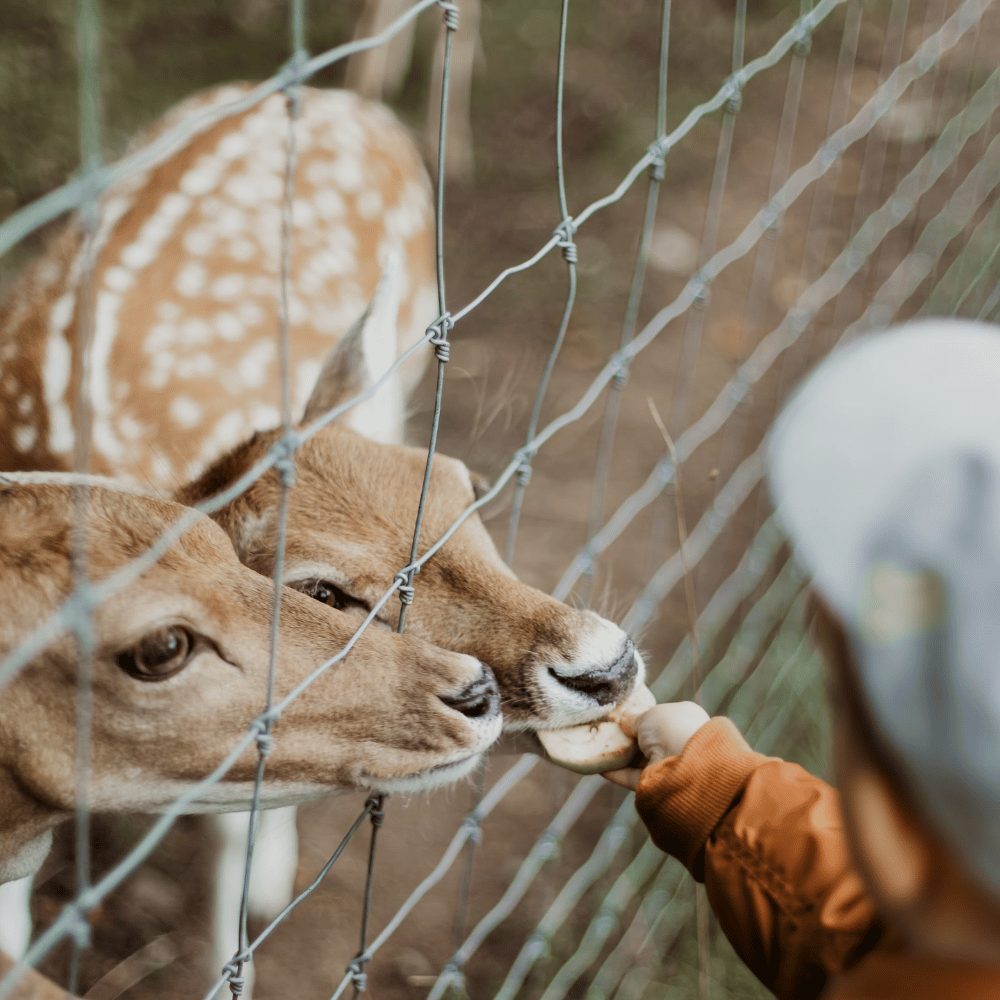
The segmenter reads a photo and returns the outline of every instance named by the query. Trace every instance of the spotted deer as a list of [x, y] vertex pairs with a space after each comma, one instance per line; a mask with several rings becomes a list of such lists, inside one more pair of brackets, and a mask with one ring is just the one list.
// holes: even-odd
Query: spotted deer
[[[96, 470], [168, 492], [190, 505], [226, 487], [258, 461], [278, 439], [277, 314], [285, 107], [274, 100], [203, 131], [150, 169], [144, 178], [108, 193], [102, 209], [93, 281], [96, 309], [89, 385], [95, 405], [93, 459]], [[291, 270], [290, 326], [292, 385], [297, 428], [373, 385], [399, 353], [417, 340], [435, 315], [431, 187], [411, 141], [385, 110], [349, 94], [305, 89], [298, 123]], [[407, 633], [488, 663], [498, 679], [507, 729], [527, 732], [591, 721], [627, 697], [644, 670], [631, 641], [620, 628], [589, 611], [572, 609], [518, 580], [503, 562], [478, 516], [471, 516], [415, 579], [417, 598], [409, 610]], [[375, 394], [308, 438], [294, 454], [296, 481], [289, 498], [284, 583], [359, 619], [406, 563], [426, 455], [403, 445], [406, 401], [420, 365], [393, 373]], [[70, 378], [83, 328], [78, 305], [82, 233], [72, 225], [14, 289], [0, 318], [0, 428], [6, 429], [0, 460], [17, 468], [66, 468], [72, 439]], [[272, 470], [215, 516], [245, 564], [267, 575], [276, 566], [278, 477]], [[293, 825], [274, 812], [260, 843], [266, 880], [252, 886], [251, 911], [265, 917], [287, 899], [297, 867]], [[433, 540], [476, 498], [475, 479], [461, 462], [441, 455], [434, 460], [423, 538]], [[232, 954], [245, 827], [233, 817], [226, 828], [217, 907], [218, 958]], [[155, 134], [193, 112], [244, 92], [225, 88], [185, 103]], [[387, 606], [379, 623], [393, 626], [395, 612]]]
[[[272, 582], [241, 563], [223, 530], [203, 516], [149, 570], [99, 604], [93, 617], [92, 708], [88, 800], [94, 812], [160, 812], [212, 772], [244, 735], [264, 704], [271, 645]], [[477, 660], [389, 630], [367, 629], [349, 654], [283, 707], [275, 727], [260, 801], [268, 809], [347, 789], [393, 792], [435, 787], [466, 775], [501, 732], [499, 697], [492, 673]], [[0, 475], [0, 601], [0, 658], [6, 656], [61, 606], [72, 590], [71, 538], [82, 507], [88, 576], [98, 582], [143, 553], [187, 511], [175, 502], [130, 493], [111, 481], [63, 474]], [[22, 879], [37, 871], [49, 849], [54, 828], [73, 815], [79, 789], [76, 753], [78, 652], [73, 635], [63, 635], [30, 661], [0, 692], [0, 882]], [[344, 646], [357, 629], [351, 616], [282, 587], [274, 694], [276, 704]], [[258, 754], [251, 743], [220, 781], [201, 790], [187, 812], [246, 809], [251, 797]]]

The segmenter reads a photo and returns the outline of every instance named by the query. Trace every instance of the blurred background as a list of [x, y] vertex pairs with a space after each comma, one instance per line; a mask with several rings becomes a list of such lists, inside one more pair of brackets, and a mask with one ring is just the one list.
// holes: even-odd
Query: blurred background
[[[587, 572], [572, 580], [572, 598], [632, 627], [663, 697], [700, 695], [711, 710], [733, 713], [758, 747], [825, 772], [827, 739], [821, 666], [805, 631], [803, 585], [773, 525], [753, 457], [779, 405], [801, 375], [841, 337], [923, 311], [999, 318], [1000, 169], [986, 182], [973, 172], [991, 157], [1000, 126], [993, 75], [1000, 46], [1000, 3], [982, 3], [973, 28], [896, 101], [881, 107], [861, 137], [742, 258], [731, 265], [645, 349], [628, 376], [538, 453], [513, 564], [527, 581], [551, 591], [592, 534], [645, 482], [669, 451], [653, 409], [677, 439], [719, 396], [734, 405], [665, 489], [654, 486], [621, 513], [623, 527]], [[457, 863], [368, 968], [371, 995], [392, 1000], [425, 995], [456, 948], [525, 870], [525, 889], [473, 953], [453, 995], [545, 997], [763, 997], [711, 925], [698, 928], [692, 887], [676, 863], [647, 848], [620, 790], [601, 785], [576, 819], [536, 846], [579, 780], [546, 764], [526, 775], [488, 818], [472, 864]], [[812, 36], [747, 84], [740, 107], [708, 115], [670, 149], [650, 239], [637, 327], [676, 299], [706, 260], [737, 237], [790, 172], [810, 160], [832, 130], [856, 117], [881, 84], [960, 6], [947, 0], [839, 4]], [[484, 0], [472, 94], [472, 168], [447, 182], [444, 261], [451, 308], [472, 299], [501, 269], [533, 255], [560, 222], [555, 169], [555, 84], [560, 5], [554, 0]], [[213, 83], [267, 78], [288, 58], [287, 6], [275, 0], [116, 0], [102, 11], [102, 92], [109, 159], [178, 100]], [[439, 447], [489, 476], [503, 468], [524, 438], [528, 414], [566, 302], [566, 264], [556, 252], [502, 287], [455, 329]], [[661, 6], [649, 0], [570, 4], [564, 137], [568, 202], [572, 215], [615, 188], [655, 137]], [[92, 998], [200, 996], [205, 988], [211, 848], [202, 825], [183, 819], [147, 864], [93, 914], [94, 946], [83, 958], [83, 989]], [[64, 182], [79, 162], [73, 6], [51, 0], [0, 0], [0, 217]], [[542, 411], [543, 424], [574, 404], [620, 343], [648, 195], [644, 174], [618, 203], [596, 214], [578, 234], [579, 294]], [[367, 845], [357, 840], [320, 889], [263, 947], [256, 962], [258, 998], [329, 996], [355, 949]], [[722, 88], [732, 68], [734, 30], [745, 22], [745, 63], [768, 51], [810, 4], [708, 0], [671, 11], [667, 130]], [[388, 804], [376, 876], [373, 927], [380, 929], [439, 857], [475, 800], [470, 785]], [[303, 809], [300, 885], [311, 879], [362, 804], [349, 796]], [[393, 109], [423, 134], [440, 11], [420, 15], [415, 55]], [[362, 11], [359, 1], [308, 6], [307, 43], [314, 54], [352, 38]], [[57, 850], [41, 875], [34, 906], [41, 927], [73, 896], [72, 868]], [[95, 865], [110, 865], [137, 839], [145, 821], [130, 818], [102, 824]], [[756, 379], [726, 386], [776, 328], [800, 334]], [[609, 393], [621, 407], [606, 478], [595, 476]], [[43, 230], [0, 259], [0, 280], [8, 281], [45, 243]], [[430, 383], [413, 401], [410, 441], [425, 444], [430, 420]], [[509, 490], [485, 513], [488, 525], [502, 543], [510, 507]], [[896, 194], [884, 239], [863, 228], [877, 213]], [[59, 950], [43, 966], [58, 981], [65, 975], [68, 950]], [[336, 64], [312, 82], [343, 86], [344, 65]], [[977, 91], [988, 111], [974, 129], [966, 116]], [[489, 762], [487, 787], [511, 766], [511, 756]], [[828, 299], [799, 298], [818, 282]], [[560, 917], [538, 925], [555, 900]], [[526, 943], [516, 980], [505, 980]], [[695, 617], [698, 656], [689, 643]]]

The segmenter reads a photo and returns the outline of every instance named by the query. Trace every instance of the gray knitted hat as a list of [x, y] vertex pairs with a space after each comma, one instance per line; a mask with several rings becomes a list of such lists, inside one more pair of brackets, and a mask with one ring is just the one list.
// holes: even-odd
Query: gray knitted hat
[[776, 506], [796, 554], [826, 602], [837, 613], [851, 639], [863, 695], [882, 736], [902, 770], [922, 812], [984, 885], [1000, 894], [1000, 327], [953, 319], [919, 320], [835, 352], [809, 377], [776, 422], [769, 443], [769, 479]]

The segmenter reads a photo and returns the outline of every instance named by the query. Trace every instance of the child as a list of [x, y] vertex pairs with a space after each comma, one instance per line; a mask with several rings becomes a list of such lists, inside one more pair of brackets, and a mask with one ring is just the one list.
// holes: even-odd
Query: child
[[957, 320], [919, 321], [836, 352], [812, 375], [777, 422], [769, 446], [769, 485], [796, 556], [812, 577], [817, 638], [830, 666], [837, 791], [797, 766], [754, 753], [728, 719], [710, 718], [693, 703], [659, 705], [630, 722], [648, 764], [607, 776], [636, 791], [636, 806], [656, 845], [680, 860], [705, 887], [720, 924], [744, 961], [779, 998], [950, 1000], [1000, 1000], [1000, 328]]

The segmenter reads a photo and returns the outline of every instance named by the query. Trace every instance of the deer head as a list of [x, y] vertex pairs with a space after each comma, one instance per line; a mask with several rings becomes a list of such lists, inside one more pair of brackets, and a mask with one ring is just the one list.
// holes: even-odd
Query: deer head
[[[272, 583], [239, 562], [227, 537], [214, 523], [202, 517], [148, 572], [94, 610], [91, 806], [98, 811], [158, 811], [216, 767], [262, 709], [269, 661]], [[440, 785], [467, 773], [500, 733], [498, 698], [491, 674], [475, 658], [435, 648], [415, 637], [369, 628], [352, 651], [287, 706], [277, 722], [263, 790], [265, 807], [294, 802], [339, 789], [412, 790]], [[52, 827], [72, 812], [77, 794], [76, 738], [77, 640], [67, 635], [53, 643], [14, 677], [0, 698], [0, 878], [5, 880], [31, 873], [47, 851]], [[6, 654], [61, 604], [71, 591], [70, 537], [74, 508], [69, 477], [28, 475], [0, 478], [0, 571], [7, 608], [0, 625], [0, 655]], [[92, 477], [84, 490], [87, 559], [91, 579], [102, 579], [142, 552], [184, 511], [177, 504], [129, 493]], [[278, 701], [344, 645], [356, 630], [356, 618], [283, 587], [275, 691]], [[257, 754], [251, 746], [220, 782], [204, 791], [191, 811], [248, 808]]]
[[[619, 627], [589, 611], [573, 609], [518, 580], [501, 558], [480, 518], [473, 514], [417, 576], [418, 596], [407, 615], [407, 631], [449, 649], [477, 657], [492, 668], [500, 685], [505, 725], [510, 731], [556, 728], [597, 719], [629, 695], [644, 669], [630, 639]], [[354, 408], [307, 440], [296, 453], [296, 485], [289, 498], [285, 584], [360, 619], [386, 589], [393, 571], [406, 564], [425, 461], [424, 450], [373, 441], [359, 432], [371, 423], [364, 408]], [[372, 383], [372, 358], [380, 355], [378, 341], [385, 336], [377, 295], [375, 304], [329, 356], [302, 416], [304, 424]], [[275, 561], [279, 480], [272, 470], [214, 517], [232, 539], [241, 561], [262, 573], [270, 573]], [[434, 461], [422, 537], [433, 541], [478, 496], [474, 478], [462, 462], [440, 454]], [[281, 434], [278, 430], [254, 434], [179, 492], [178, 499], [191, 505], [223, 489], [265, 454]], [[387, 628], [395, 622], [396, 607], [387, 606], [379, 617]]]

